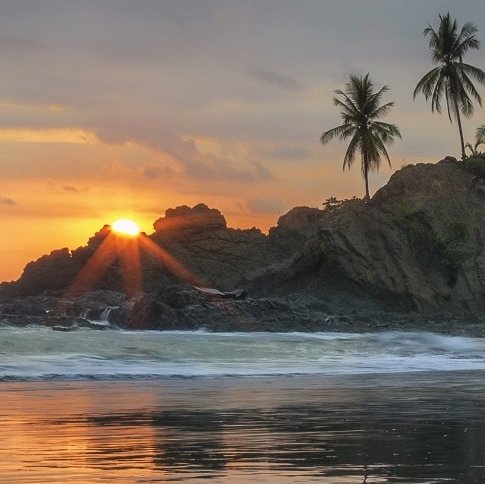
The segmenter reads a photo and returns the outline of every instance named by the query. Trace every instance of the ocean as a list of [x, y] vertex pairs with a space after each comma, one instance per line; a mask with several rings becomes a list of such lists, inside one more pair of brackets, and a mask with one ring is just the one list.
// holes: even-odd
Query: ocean
[[416, 332], [336, 333], [221, 333], [174, 331], [167, 332], [82, 329], [66, 332], [40, 327], [13, 328], [0, 327], [0, 483], [42, 482], [135, 482], [284, 483], [288, 482], [349, 483], [464, 483], [485, 482], [485, 339]]

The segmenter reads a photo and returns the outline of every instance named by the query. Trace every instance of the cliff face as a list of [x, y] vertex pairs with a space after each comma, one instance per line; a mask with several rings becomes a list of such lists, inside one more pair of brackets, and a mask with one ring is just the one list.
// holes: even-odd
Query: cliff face
[[421, 164], [404, 168], [394, 174], [387, 185], [377, 192], [369, 205], [358, 201], [350, 201], [337, 208], [325, 212], [319, 222], [315, 233], [289, 259], [268, 268], [249, 283], [254, 291], [266, 294], [282, 294], [293, 291], [313, 294], [335, 306], [361, 308], [370, 305], [392, 310], [438, 311], [459, 314], [472, 313], [478, 316], [485, 314], [485, 180], [469, 173], [462, 164], [452, 159], [446, 159], [436, 164]]
[[[396, 172], [385, 187], [378, 191], [368, 205], [356, 199], [322, 210], [299, 206], [281, 217], [267, 236], [256, 229], [242, 230], [228, 228], [224, 217], [219, 211], [200, 204], [192, 208], [184, 206], [169, 210], [154, 223], [155, 232], [146, 238], [150, 243], [140, 245], [143, 291], [155, 294], [174, 284], [188, 282], [230, 290], [236, 287], [246, 287], [252, 297], [296, 295], [292, 300], [309, 301], [334, 312], [382, 310], [449, 313], [461, 317], [485, 315], [485, 180], [469, 172], [464, 164], [451, 158], [438, 163], [408, 166]], [[1, 285], [0, 296], [34, 295], [50, 289], [65, 291], [98, 250], [109, 233], [109, 227], [104, 227], [84, 247], [71, 251], [61, 249], [28, 264], [21, 278], [17, 282]], [[123, 290], [123, 264], [115, 257], [91, 289]], [[194, 278], [188, 280], [150, 249], [150, 244], [172, 258]]]

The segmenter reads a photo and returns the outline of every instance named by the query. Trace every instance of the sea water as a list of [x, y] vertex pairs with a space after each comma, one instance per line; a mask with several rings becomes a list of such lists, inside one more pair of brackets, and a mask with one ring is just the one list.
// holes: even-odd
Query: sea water
[[145, 483], [149, 482], [240, 483], [430, 483], [485, 483], [485, 340], [418, 332], [344, 333], [232, 333], [87, 330], [61, 332], [42, 327], [18, 328], [3, 327], [0, 331], [0, 483]]
[[184, 377], [307, 375], [339, 375], [381, 373], [398, 373], [420, 371], [485, 370], [485, 339], [412, 332], [346, 333], [213, 333], [201, 331], [128, 331], [118, 330], [96, 331], [85, 329], [69, 332], [54, 331], [45, 327], [16, 328], [4, 327], [0, 329], [0, 380], [125, 379], [141, 378]]

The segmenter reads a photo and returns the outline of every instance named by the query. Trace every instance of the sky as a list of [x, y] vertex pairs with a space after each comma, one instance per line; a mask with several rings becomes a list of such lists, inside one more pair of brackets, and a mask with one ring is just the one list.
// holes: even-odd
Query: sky
[[[439, 14], [449, 11], [460, 24], [471, 20], [479, 26], [479, 37], [485, 44], [485, 2], [478, 0], [461, 1], [419, 0], [127, 0], [0, 0], [0, 280], [18, 279], [26, 263], [56, 248], [81, 246], [104, 225], [122, 217], [135, 219], [148, 234], [167, 208], [203, 202], [222, 211], [231, 227], [258, 227], [265, 231], [276, 223], [279, 216], [295, 206], [320, 207], [325, 198], [363, 196], [364, 187], [358, 160], [350, 171], [341, 171], [345, 145], [336, 141], [322, 148], [319, 139], [322, 132], [340, 124], [339, 112], [332, 102], [333, 90], [344, 88], [350, 74], [370, 74], [376, 86], [388, 85], [389, 91], [384, 100], [396, 102], [386, 121], [399, 125], [403, 138], [390, 147], [392, 169], [383, 163], [380, 171], [369, 178], [372, 193], [384, 184], [394, 171], [409, 163], [435, 162], [447, 155], [460, 156], [457, 128], [443, 115], [434, 114], [423, 98], [411, 99], [416, 82], [432, 67], [423, 30], [429, 24], [436, 26]], [[472, 141], [475, 128], [485, 122], [483, 111], [477, 105], [474, 118], [464, 121], [465, 139]], [[485, 69], [485, 47], [469, 55], [466, 61]]]

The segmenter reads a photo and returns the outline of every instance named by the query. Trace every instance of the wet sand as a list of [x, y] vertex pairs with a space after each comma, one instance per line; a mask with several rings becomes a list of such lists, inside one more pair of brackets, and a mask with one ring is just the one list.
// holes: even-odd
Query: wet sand
[[283, 483], [287, 482], [354, 483], [483, 482], [485, 476], [485, 374], [480, 372], [427, 373], [341, 377], [211, 378], [169, 379], [141, 381], [16, 382], [0, 384], [0, 481], [8, 483], [161, 482], [188, 481], [192, 482]]

